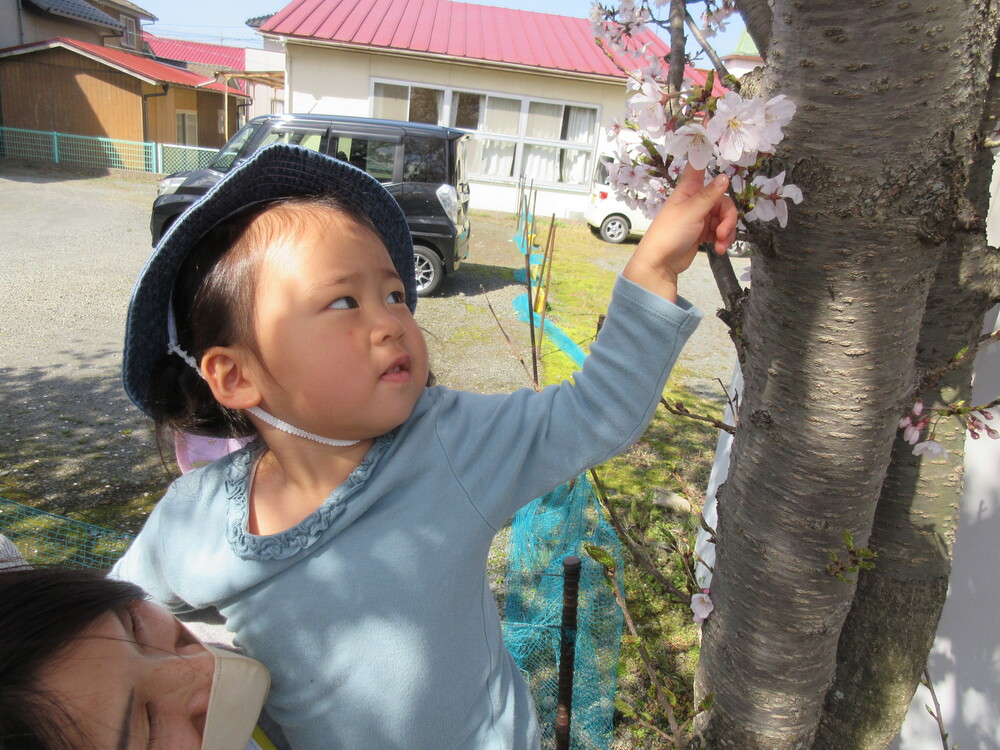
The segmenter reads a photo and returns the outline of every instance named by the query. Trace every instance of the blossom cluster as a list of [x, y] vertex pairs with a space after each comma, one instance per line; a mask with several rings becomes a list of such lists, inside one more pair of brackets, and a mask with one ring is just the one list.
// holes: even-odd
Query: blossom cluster
[[[918, 399], [913, 406], [909, 414], [900, 420], [898, 426], [903, 432], [903, 437], [913, 448], [913, 455], [925, 455], [930, 458], [947, 456], [947, 450], [934, 439], [936, 422], [941, 416], [952, 415], [961, 418], [970, 438], [977, 440], [984, 434], [991, 439], [1000, 439], [1000, 431], [985, 423], [994, 420], [994, 415], [985, 407], [964, 408], [960, 405], [942, 410], [925, 413], [923, 401]], [[929, 430], [925, 439], [921, 440], [925, 430]]]
[[704, 12], [702, 15], [703, 33], [706, 38], [711, 38], [717, 33], [726, 30], [729, 17], [736, 11], [735, 3], [731, 0], [723, 0], [714, 4], [710, 2], [706, 4]]
[[[797, 107], [783, 94], [767, 100], [757, 97], [745, 99], [732, 90], [719, 97], [712, 95], [714, 72], [702, 86], [690, 86], [677, 93], [667, 88], [665, 63], [642, 48], [631, 50], [637, 67], [629, 73], [629, 95], [625, 120], [613, 123], [608, 135], [616, 144], [615, 161], [608, 174], [620, 200], [652, 217], [672, 190], [687, 163], [706, 172], [706, 182], [721, 173], [729, 176], [743, 222], [776, 220], [784, 228], [788, 219], [787, 202], [800, 203], [803, 198], [801, 189], [785, 182], [785, 171], [773, 177], [760, 172], [765, 158], [774, 153]], [[634, 0], [623, 0], [617, 12], [595, 4], [592, 20], [599, 41], [611, 49], [622, 51], [630, 34], [648, 20], [649, 14], [644, 5], [635, 6]], [[726, 6], [720, 3], [716, 12], [721, 16]]]
[[693, 619], [695, 623], [700, 624], [704, 622], [714, 609], [714, 605], [710, 597], [710, 590], [705, 588], [699, 593], [692, 594], [690, 605], [693, 615]]

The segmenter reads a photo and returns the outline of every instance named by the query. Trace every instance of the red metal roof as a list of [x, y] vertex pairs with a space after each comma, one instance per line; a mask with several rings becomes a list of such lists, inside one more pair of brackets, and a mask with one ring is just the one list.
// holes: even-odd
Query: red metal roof
[[56, 47], [63, 47], [105, 63], [152, 83], [165, 83], [200, 89], [206, 89], [221, 92], [225, 90], [232, 95], [245, 96], [242, 92], [231, 87], [225, 87], [214, 80], [185, 69], [165, 64], [119, 48], [105, 47], [67, 38], [56, 38], [48, 40], [0, 50], [0, 56], [23, 54]]
[[[589, 20], [564, 16], [443, 0], [294, 0], [261, 25], [260, 32], [345, 45], [405, 51], [556, 71], [624, 78], [623, 74], [596, 44]], [[655, 54], [664, 56], [670, 52], [667, 44], [649, 29], [638, 35], [638, 43], [648, 43]], [[627, 70], [635, 66], [626, 58], [618, 57]], [[695, 79], [697, 71], [688, 68], [689, 77]]]
[[246, 52], [245, 48], [159, 37], [144, 31], [142, 35], [143, 41], [147, 43], [155, 56], [179, 61], [199, 63], [239, 71], [246, 70]]

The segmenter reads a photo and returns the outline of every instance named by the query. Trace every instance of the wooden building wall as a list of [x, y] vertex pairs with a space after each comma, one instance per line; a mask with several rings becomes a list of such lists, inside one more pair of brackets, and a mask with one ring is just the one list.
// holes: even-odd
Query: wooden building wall
[[0, 59], [0, 122], [3, 126], [138, 141], [143, 140], [141, 82], [132, 76], [64, 49], [58, 48]]
[[[186, 144], [219, 149], [238, 128], [237, 120], [239, 112], [238, 106], [243, 100], [232, 96], [228, 97], [229, 118], [229, 136], [219, 131], [219, 123], [223, 105], [223, 96], [220, 92], [170, 87], [166, 96], [162, 97], [148, 98], [148, 124], [149, 140], [164, 143], [179, 143], [176, 132], [176, 115], [177, 111], [192, 112], [197, 115], [198, 134], [196, 144]], [[149, 87], [148, 93], [152, 92], [153, 88]]]

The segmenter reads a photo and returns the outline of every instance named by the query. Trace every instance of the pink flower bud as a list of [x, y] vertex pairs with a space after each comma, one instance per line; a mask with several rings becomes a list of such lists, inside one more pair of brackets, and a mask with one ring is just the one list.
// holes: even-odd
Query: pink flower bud
[[922, 400], [918, 399], [914, 404], [912, 408], [911, 412], [914, 416], [918, 416], [922, 413], [923, 409], [923, 404]]
[[990, 411], [986, 410], [978, 410], [981, 416], [988, 421], [993, 420], [994, 416]]
[[989, 438], [994, 439], [1000, 439], [1000, 432], [990, 427], [986, 427], [986, 432]]
[[904, 429], [912, 424], [910, 415], [901, 419], [898, 424], [898, 429]]
[[974, 429], [968, 429], [969, 435], [972, 439], [977, 440], [980, 438], [980, 434]]
[[920, 438], [920, 429], [911, 424], [904, 429], [903, 437], [905, 441], [912, 445], [916, 444]]
[[977, 430], [984, 430], [985, 426], [982, 422], [974, 417], [970, 417], [969, 421], [969, 425], [973, 428]]

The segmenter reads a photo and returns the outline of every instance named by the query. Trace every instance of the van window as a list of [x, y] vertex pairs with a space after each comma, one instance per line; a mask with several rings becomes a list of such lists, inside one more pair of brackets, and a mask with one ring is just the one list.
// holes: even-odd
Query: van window
[[404, 170], [403, 181], [408, 182], [424, 182], [437, 184], [452, 183], [448, 178], [447, 159], [447, 140], [408, 135], [404, 139]]
[[209, 168], [221, 172], [228, 172], [237, 158], [244, 155], [243, 152], [247, 144], [260, 127], [258, 124], [248, 124], [235, 134], [230, 140], [220, 151], [209, 165]]
[[266, 134], [258, 148], [262, 148], [273, 143], [280, 143], [298, 145], [316, 151], [322, 151], [322, 142], [325, 131], [321, 130], [278, 125]]
[[360, 137], [340, 136], [336, 137], [331, 152], [339, 159], [347, 161], [372, 175], [381, 182], [392, 182], [394, 173], [396, 144], [388, 141]]

